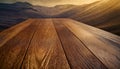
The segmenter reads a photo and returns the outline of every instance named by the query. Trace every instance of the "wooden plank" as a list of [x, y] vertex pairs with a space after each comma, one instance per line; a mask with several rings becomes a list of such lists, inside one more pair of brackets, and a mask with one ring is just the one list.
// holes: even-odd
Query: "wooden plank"
[[[103, 63], [110, 69], [120, 69], [120, 48], [119, 49], [118, 45], [120, 46], [120, 44], [118, 44], [118, 41], [120, 41], [116, 38], [114, 37], [119, 37], [112, 34], [109, 33], [109, 34], [103, 32], [101, 31], [103, 30], [99, 31], [93, 31], [98, 34], [100, 34], [96, 36], [96, 35], [92, 33], [90, 28], [90, 26], [88, 30], [87, 28], [86, 30], [87, 26], [83, 26], [82, 24], [79, 24], [71, 20], [62, 20], [62, 23], [68, 28], [81, 40], [82, 40], [82, 41], [95, 55], [95, 57], [96, 55], [98, 59], [99, 58], [102, 62]], [[116, 44], [112, 43], [110, 43], [106, 42], [109, 40], [117, 43], [117, 47]], [[108, 39], [103, 41], [103, 39], [104, 39], [106, 38]], [[109, 38], [110, 36], [114, 36], [110, 38]], [[98, 38], [102, 38], [102, 40], [100, 39]], [[95, 27], [94, 30], [96, 30]], [[104, 35], [104, 34], [108, 34], [106, 35]], [[103, 34], [102, 36], [102, 32]]]
[[116, 43], [120, 44], [120, 37], [116, 35], [106, 31], [93, 27], [89, 25], [87, 25], [83, 23], [81, 23], [77, 21], [71, 19], [67, 19], [72, 22], [73, 22], [78, 25], [82, 28], [86, 30], [90, 30], [87, 32], [90, 32], [94, 34], [95, 35], [97, 35], [112, 41]]
[[60, 39], [61, 41], [65, 52], [70, 65], [71, 65], [71, 68], [74, 69], [107, 69], [105, 65], [101, 63], [102, 62], [98, 60], [100, 59], [96, 58], [96, 57], [82, 42], [77, 38], [74, 36], [72, 32], [67, 29], [64, 25], [61, 24], [65, 22], [61, 21], [64, 19], [54, 19], [54, 23]]
[[111, 45], [111, 44], [115, 46], [120, 48], [120, 37], [111, 33], [108, 32], [94, 27], [81, 23], [74, 20], [70, 20], [73, 22], [78, 25], [85, 30], [90, 30], [88, 32], [92, 33], [93, 35], [94, 33], [94, 37], [95, 36], [102, 41], [102, 42], [107, 43]]
[[16, 25], [0, 33], [0, 48], [2, 46], [8, 41], [16, 35], [21, 31], [23, 30], [28, 26], [34, 21], [33, 19], [29, 19], [23, 22], [18, 25]]
[[[27, 49], [29, 46], [29, 44], [31, 40], [35, 30], [36, 30], [36, 29], [38, 25], [38, 23], [32, 24], [29, 25], [29, 24], [25, 22], [26, 23], [24, 23], [17, 25], [11, 29], [11, 28], [5, 31], [3, 31], [5, 32], [0, 34], [0, 35], [4, 34], [5, 39], [6, 38], [9, 38], [10, 36], [11, 39], [5, 43], [4, 44], [4, 45], [0, 47], [0, 69], [20, 69], [20, 67], [24, 58], [25, 55], [27, 51]], [[14, 35], [14, 37], [11, 37], [13, 35], [6, 35], [8, 34], [10, 33]], [[1, 42], [4, 42], [4, 39], [1, 39]], [[26, 21], [30, 23], [31, 22], [31, 20]], [[17, 32], [18, 34], [15, 33]], [[33, 21], [32, 19], [32, 23]], [[21, 30], [23, 31], [20, 31]], [[0, 36], [1, 37], [3, 36]]]
[[36, 32], [33, 38], [29, 48], [26, 56], [24, 61], [23, 62], [21, 69], [70, 69], [70, 68], [64, 53], [60, 42], [59, 40], [53, 24], [51, 19], [43, 19], [39, 20], [40, 24], [39, 27]]

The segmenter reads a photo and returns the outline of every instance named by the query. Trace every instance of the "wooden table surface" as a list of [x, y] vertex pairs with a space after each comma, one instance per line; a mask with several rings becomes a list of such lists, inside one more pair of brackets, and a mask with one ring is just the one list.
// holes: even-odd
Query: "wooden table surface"
[[74, 20], [62, 18], [56, 19], [58, 18], [49, 18], [45, 19], [29, 19], [21, 23], [3, 31], [0, 34], [0, 69], [120, 69], [120, 37], [102, 30], [93, 27]]

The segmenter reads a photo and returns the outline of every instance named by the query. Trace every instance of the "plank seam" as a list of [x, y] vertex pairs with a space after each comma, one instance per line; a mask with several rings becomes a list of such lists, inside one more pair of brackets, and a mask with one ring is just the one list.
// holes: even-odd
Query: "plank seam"
[[[23, 31], [25, 29], [20, 30], [18, 33], [16, 33], [15, 35], [9, 36], [9, 39], [8, 39], [1, 43], [1, 42], [0, 41], [1, 45], [0, 43], [0, 47], [1, 47], [10, 40], [16, 36], [18, 36], [16, 35], [20, 33], [19, 32]], [[9, 28], [5, 30], [1, 32], [0, 31], [0, 34], [2, 34], [2, 32], [7, 31], [9, 29], [10, 29], [15, 27], [10, 27], [12, 28]], [[29, 26], [30, 25], [26, 26], [25, 28]], [[20, 24], [21, 25], [23, 22], [20, 23]], [[24, 22], [26, 23], [25, 20]], [[26, 21], [28, 21], [27, 19]], [[16, 24], [15, 26], [17, 26]]]
[[[33, 34], [28, 44], [28, 46], [24, 55], [22, 62], [20, 66], [20, 69], [22, 69], [22, 66], [25, 58], [27, 54], [28, 50], [30, 47], [30, 45], [34, 36], [36, 32], [36, 29], [39, 27], [37, 27], [33, 33]], [[39, 24], [38, 23], [38, 25], [39, 25]]]
[[59, 39], [64, 53], [66, 58], [69, 65], [70, 69], [72, 69], [71, 65], [69, 61], [64, 48], [62, 42], [58, 33], [56, 29], [56, 27], [54, 23], [54, 19], [53, 21], [52, 19], [54, 27], [56, 32], [58, 36], [58, 40]]
[[95, 59], [97, 59], [108, 69], [108, 68], [97, 56], [88, 48], [84, 42], [80, 39], [68, 28], [62, 23], [71, 33], [72, 34], [85, 46], [88, 50], [89, 51], [91, 51], [89, 52], [97, 58]]

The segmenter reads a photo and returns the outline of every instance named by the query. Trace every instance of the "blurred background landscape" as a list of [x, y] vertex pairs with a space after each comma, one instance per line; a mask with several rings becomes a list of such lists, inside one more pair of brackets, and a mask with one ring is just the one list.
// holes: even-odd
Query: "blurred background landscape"
[[[39, 2], [34, 3], [33, 1], [27, 2], [21, 1], [17, 1], [9, 3], [9, 1], [3, 1], [1, 0], [0, 5], [0, 29], [1, 31], [12, 26], [17, 24], [30, 18], [69, 18], [82, 22], [86, 24], [91, 25], [98, 28], [108, 31], [115, 34], [120, 35], [120, 0], [95, 0], [88, 2], [81, 2], [81, 4], [75, 4], [65, 3], [65, 5], [63, 0], [61, 1], [61, 5], [56, 3], [60, 3], [60, 2], [56, 2], [56, 0], [53, 2], [49, 4], [48, 3], [50, 2], [45, 2], [45, 6], [43, 3], [42, 5], [43, 0], [39, 3]], [[51, 1], [53, 0], [49, 0]]]

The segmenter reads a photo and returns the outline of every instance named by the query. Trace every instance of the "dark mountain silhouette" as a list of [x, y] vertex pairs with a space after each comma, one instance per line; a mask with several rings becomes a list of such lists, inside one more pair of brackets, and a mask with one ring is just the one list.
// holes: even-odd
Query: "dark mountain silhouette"
[[120, 1], [118, 0], [110, 0], [106, 2], [106, 0], [101, 0], [103, 1], [98, 1], [90, 4], [78, 5], [58, 5], [54, 7], [35, 6], [29, 3], [25, 2], [18, 2], [11, 4], [6, 4], [0, 3], [0, 28], [2, 29], [7, 28], [16, 24], [29, 18], [50, 18], [48, 17], [55, 18], [53, 17], [58, 18], [71, 18], [87, 24], [103, 29], [111, 32], [116, 34], [120, 34]]
[[17, 2], [13, 4], [6, 4], [0, 3], [0, 28], [3, 29], [7, 28], [16, 24], [29, 18], [31, 18], [35, 16], [36, 17], [43, 17], [37, 13], [36, 10], [34, 10], [32, 5], [26, 2]]

